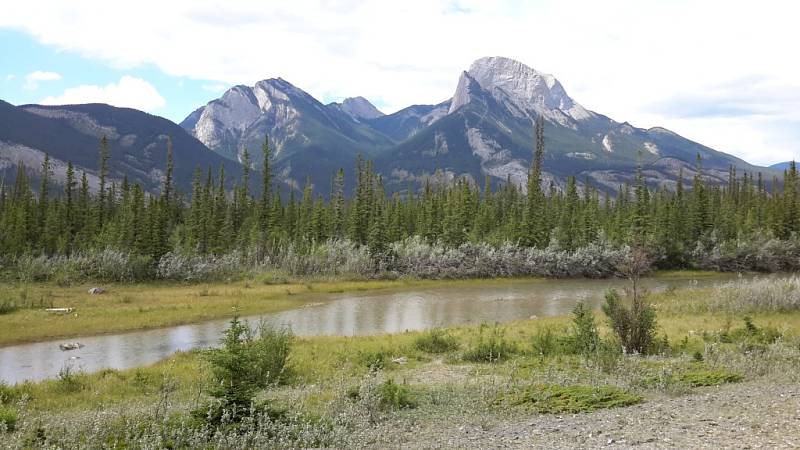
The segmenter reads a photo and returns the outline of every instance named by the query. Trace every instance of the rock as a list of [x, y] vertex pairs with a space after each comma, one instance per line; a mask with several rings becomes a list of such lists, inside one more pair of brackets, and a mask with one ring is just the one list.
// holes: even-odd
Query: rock
[[84, 345], [78, 342], [73, 342], [71, 343], [63, 343], [59, 345], [59, 348], [63, 351], [69, 351], [79, 349], [83, 347], [84, 347]]
[[88, 290], [89, 295], [90, 294], [93, 295], [97, 295], [102, 294], [106, 292], [105, 289], [98, 287], [93, 287]]

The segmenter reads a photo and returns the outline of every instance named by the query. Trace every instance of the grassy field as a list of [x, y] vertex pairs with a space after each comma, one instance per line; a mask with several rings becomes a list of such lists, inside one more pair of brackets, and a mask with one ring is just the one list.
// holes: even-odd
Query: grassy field
[[[456, 419], [480, 423], [552, 414], [571, 414], [657, 402], [694, 393], [712, 386], [741, 382], [768, 386], [777, 383], [796, 383], [800, 377], [800, 310], [725, 312], [709, 300], [720, 294], [712, 288], [671, 291], [651, 296], [658, 312], [658, 338], [666, 343], [658, 355], [643, 357], [604, 351], [581, 356], [544, 343], [556, 343], [573, 332], [572, 316], [539, 318], [500, 325], [462, 326], [438, 331], [437, 338], [430, 332], [411, 332], [380, 336], [295, 338], [288, 362], [288, 383], [261, 391], [257, 400], [279, 410], [293, 411], [292, 421], [272, 424], [289, 428], [269, 429], [269, 443], [285, 432], [288, 445], [378, 446], [399, 438], [407, 439], [419, 427], [445, 426]], [[141, 430], [134, 439], [158, 439], [187, 417], [187, 412], [207, 403], [211, 380], [209, 364], [200, 351], [175, 355], [152, 366], [123, 371], [107, 370], [91, 374], [62, 374], [59, 379], [0, 389], [0, 398], [18, 413], [18, 431], [10, 436], [23, 445], [31, 435], [64, 435], [64, 443], [87, 438], [74, 429], [108, 439], [120, 433], [120, 426]], [[493, 363], [473, 361], [469, 355], [479, 352], [493, 336], [500, 338], [505, 354]], [[252, 297], [267, 296], [277, 286], [245, 288], [232, 286], [217, 295], [233, 296], [233, 290], [263, 290]], [[611, 332], [601, 312], [594, 314], [603, 340], [612, 342]], [[205, 289], [199, 286], [184, 287], [164, 286], [164, 290]], [[233, 446], [258, 445], [256, 441], [243, 441]], [[202, 435], [203, 443], [218, 438]], [[378, 285], [368, 283], [352, 285], [358, 287]], [[392, 282], [382, 287], [398, 287]]]
[[[312, 294], [352, 292], [357, 291], [419, 287], [485, 285], [507, 283], [510, 279], [472, 280], [419, 280], [341, 281], [306, 281], [266, 278], [226, 283], [198, 284], [152, 283], [102, 285], [107, 292], [100, 295], [90, 295], [87, 290], [94, 285], [89, 284], [64, 287], [46, 283], [23, 284], [3, 283], [0, 303], [9, 302], [23, 306], [13, 311], [0, 314], [0, 346], [80, 336], [113, 333], [186, 324], [233, 316], [277, 312], [298, 307], [310, 302]], [[713, 272], [691, 271], [666, 271], [653, 274], [656, 278], [714, 277], [719, 275]], [[74, 308], [71, 314], [63, 315], [46, 312], [45, 308]], [[542, 279], [525, 279], [529, 281], [547, 281]]]

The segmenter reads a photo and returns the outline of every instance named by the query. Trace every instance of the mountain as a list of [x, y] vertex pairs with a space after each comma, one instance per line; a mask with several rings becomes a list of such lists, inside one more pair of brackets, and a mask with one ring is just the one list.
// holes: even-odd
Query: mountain
[[[564, 186], [567, 175], [575, 175], [580, 182], [586, 179], [610, 192], [623, 183], [632, 181], [639, 161], [643, 166], [643, 173], [649, 185], [673, 187], [681, 168], [687, 178], [695, 173], [697, 153], [701, 156], [704, 172], [712, 181], [725, 182], [729, 165], [752, 172], [759, 169], [739, 159], [689, 140], [663, 128], [641, 129], [624, 122], [618, 123], [605, 116], [588, 110], [572, 99], [554, 76], [540, 72], [508, 58], [489, 57], [477, 60], [461, 75], [447, 111], [377, 158], [375, 166], [385, 174], [389, 189], [399, 189], [411, 182], [425, 180], [438, 170], [447, 180], [464, 175], [480, 183], [486, 174], [498, 181], [509, 179], [524, 187], [532, 153], [533, 121], [540, 115], [546, 120], [545, 131], [546, 152], [543, 176], [544, 182]], [[396, 119], [390, 115], [379, 119], [385, 123]]]
[[378, 118], [384, 116], [384, 114], [365, 98], [358, 96], [360, 97], [347, 98], [341, 103], [331, 103], [325, 106], [338, 110], [347, 114], [355, 120], [358, 121]]
[[784, 161], [786, 162], [782, 162], [774, 164], [769, 166], [770, 169], [778, 170], [779, 171], [788, 170], [790, 167], [792, 163], [791, 161]]
[[726, 183], [728, 167], [734, 166], [741, 171], [769, 171], [680, 136], [663, 128], [642, 129], [589, 110], [570, 97], [561, 83], [552, 75], [540, 72], [517, 61], [500, 56], [477, 59], [459, 78], [452, 98], [435, 105], [414, 105], [385, 116], [363, 97], [348, 98], [341, 103], [322, 104], [307, 93], [280, 78], [261, 81], [252, 86], [236, 86], [187, 117], [181, 125], [211, 149], [229, 159], [239, 159], [245, 146], [257, 161], [261, 143], [267, 134], [275, 150], [275, 167], [289, 185], [299, 187], [307, 175], [325, 194], [336, 169], [343, 168], [351, 175], [358, 153], [374, 160], [376, 169], [382, 174], [389, 190], [403, 189], [411, 183], [419, 183], [437, 173], [446, 180], [464, 176], [480, 183], [487, 174], [496, 181], [510, 180], [524, 187], [532, 153], [534, 119], [540, 116], [546, 120], [545, 133], [546, 148], [544, 182], [563, 187], [568, 176], [573, 175], [611, 192], [624, 183], [633, 181], [637, 167], [642, 164], [644, 177], [651, 186], [673, 188], [680, 172], [689, 180], [696, 172], [696, 156], [700, 154], [704, 173], [711, 182]]
[[384, 134], [396, 142], [404, 141], [448, 113], [450, 106], [449, 100], [436, 105], [414, 105], [403, 109], [395, 113], [370, 120], [367, 122], [370, 127]]
[[325, 106], [310, 95], [279, 77], [258, 82], [253, 86], [235, 86], [216, 99], [190, 114], [180, 125], [212, 150], [229, 159], [241, 160], [243, 149], [247, 148], [254, 162], [258, 164], [262, 159], [261, 148], [265, 136], [269, 136], [276, 172], [286, 183], [296, 188], [302, 187], [307, 177], [317, 186], [317, 192], [328, 193], [333, 174], [340, 168], [351, 170], [359, 153], [369, 158], [394, 144], [391, 138], [361, 122], [367, 115], [375, 117], [377, 111], [369, 102], [353, 99], [337, 106]]
[[93, 104], [54, 106], [30, 105], [15, 106], [0, 100], [0, 177], [10, 180], [15, 175], [17, 163], [24, 163], [33, 179], [37, 178], [45, 153], [50, 155], [55, 181], [65, 180], [67, 162], [72, 161], [79, 176], [81, 171], [86, 171], [91, 187], [96, 188], [98, 184], [97, 172], [99, 168], [99, 139], [106, 135], [110, 146], [109, 173], [112, 180], [121, 181], [126, 175], [131, 182], [139, 183], [150, 192], [157, 192], [160, 188], [166, 163], [167, 136], [173, 141], [174, 183], [185, 192], [189, 191], [195, 167], [218, 169], [222, 165], [233, 181], [242, 175], [241, 165], [217, 155], [174, 123], [166, 119], [129, 108], [119, 108], [103, 104]]

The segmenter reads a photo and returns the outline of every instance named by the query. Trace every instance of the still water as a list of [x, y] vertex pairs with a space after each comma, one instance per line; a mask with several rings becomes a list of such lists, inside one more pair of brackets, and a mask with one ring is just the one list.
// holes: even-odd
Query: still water
[[[284, 312], [244, 318], [253, 323], [261, 321], [280, 326], [288, 326], [298, 336], [328, 335], [361, 335], [419, 330], [433, 327], [484, 322], [505, 322], [537, 316], [551, 316], [568, 314], [579, 300], [598, 308], [606, 289], [624, 286], [624, 280], [514, 280], [423, 288], [355, 293], [309, 295], [305, 306]], [[64, 366], [89, 372], [106, 368], [125, 369], [154, 363], [178, 351], [215, 346], [227, 324], [227, 319], [208, 322], [120, 334], [74, 338], [56, 341], [0, 347], [0, 380], [13, 384], [28, 380], [37, 380], [55, 377]], [[654, 292], [672, 286], [676, 288], [714, 285], [732, 279], [725, 274], [712, 278], [693, 279], [681, 278], [665, 280], [647, 279], [644, 284]], [[71, 351], [61, 351], [58, 345], [65, 342], [80, 342], [84, 347]]]

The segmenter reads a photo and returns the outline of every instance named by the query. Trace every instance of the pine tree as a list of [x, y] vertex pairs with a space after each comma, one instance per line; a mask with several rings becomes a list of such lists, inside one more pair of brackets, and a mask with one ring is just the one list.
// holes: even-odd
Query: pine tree
[[98, 197], [95, 206], [95, 215], [94, 222], [96, 225], [97, 230], [101, 230], [104, 224], [105, 218], [106, 194], [106, 186], [108, 173], [109, 147], [107, 137], [103, 136], [100, 141], [99, 164], [99, 170], [98, 174], [99, 178], [99, 184]]

